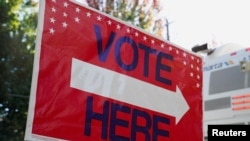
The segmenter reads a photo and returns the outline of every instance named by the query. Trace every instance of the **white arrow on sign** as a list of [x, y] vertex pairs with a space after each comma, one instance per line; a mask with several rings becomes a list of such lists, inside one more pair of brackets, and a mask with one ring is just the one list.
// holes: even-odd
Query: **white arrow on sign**
[[176, 88], [176, 92], [170, 91], [146, 82], [116, 72], [73, 58], [72, 62], [70, 86], [77, 89], [109, 98], [135, 105], [175, 117], [176, 119], [176, 125], [185, 113], [189, 110], [189, 106], [178, 87]]

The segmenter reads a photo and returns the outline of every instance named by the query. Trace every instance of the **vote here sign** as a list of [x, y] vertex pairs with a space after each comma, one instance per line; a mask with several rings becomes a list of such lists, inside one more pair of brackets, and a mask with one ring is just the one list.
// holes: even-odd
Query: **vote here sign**
[[75, 1], [63, 0], [45, 0], [40, 2], [39, 22], [32, 85], [25, 140], [43, 140], [102, 141], [176, 141], [184, 140], [187, 141], [203, 141], [202, 122], [203, 117], [202, 110], [202, 58], [174, 44], [153, 36], [140, 29], [83, 5]]

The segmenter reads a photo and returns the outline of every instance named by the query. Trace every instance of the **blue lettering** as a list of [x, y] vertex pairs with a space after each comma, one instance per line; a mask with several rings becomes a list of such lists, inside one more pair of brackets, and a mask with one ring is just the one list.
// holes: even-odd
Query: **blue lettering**
[[[132, 118], [132, 122], [131, 137], [131, 141], [137, 141], [136, 136], [136, 134], [137, 132], [142, 133], [145, 135], [145, 141], [150, 141], [150, 133], [149, 131], [151, 127], [151, 119], [149, 114], [143, 111], [142, 111], [135, 109], [133, 111]], [[141, 126], [137, 125], [137, 121], [138, 117], [141, 117], [145, 119], [146, 120], [146, 124], [145, 126]]]
[[[139, 55], [136, 43], [130, 38], [125, 36], [126, 37], [120, 37], [117, 41], [115, 48], [115, 52], [116, 60], [119, 66], [125, 70], [128, 71], [134, 70], [136, 67], [138, 63], [138, 59]], [[124, 43], [129, 43], [131, 46], [134, 52], [134, 55], [132, 63], [127, 65], [123, 63], [123, 62], [120, 55], [120, 49], [123, 44]]]
[[143, 75], [147, 77], [148, 76], [149, 64], [149, 55], [152, 54], [156, 54], [156, 50], [149, 47], [143, 44], [139, 43], [139, 47], [145, 51], [144, 58], [144, 67], [143, 71], [144, 69]]
[[156, 71], [155, 76], [156, 74], [156, 80], [157, 80], [163, 83], [170, 85], [172, 84], [172, 81], [161, 76], [161, 70], [164, 70], [168, 72], [171, 72], [171, 67], [166, 65], [162, 64], [162, 59], [165, 59], [173, 61], [173, 56], [170, 55], [162, 52], [159, 52], [156, 63]]
[[102, 42], [102, 38], [100, 28], [98, 25], [94, 25], [94, 29], [96, 36], [97, 42], [98, 56], [100, 61], [105, 62], [109, 53], [110, 49], [116, 35], [114, 32], [111, 32], [110, 36], [109, 37], [108, 41], [104, 49], [103, 50]]
[[[161, 72], [164, 71], [171, 72], [171, 67], [168, 65], [162, 63], [163, 58], [164, 59], [168, 60], [173, 61], [173, 56], [169, 54], [162, 52], [156, 50], [146, 45], [139, 43], [138, 42], [139, 47], [138, 47], [136, 42], [131, 38], [126, 36], [122, 36], [120, 37], [115, 41], [116, 35], [116, 33], [112, 32], [110, 34], [107, 43], [105, 47], [103, 47], [103, 41], [100, 27], [98, 25], [94, 25], [94, 29], [97, 41], [97, 47], [99, 60], [102, 62], [106, 62], [107, 58], [114, 41], [115, 42], [116, 42], [114, 46], [115, 46], [114, 53], [116, 62], [119, 67], [126, 71], [130, 71], [135, 70], [138, 64], [140, 58], [139, 49], [142, 49], [144, 52], [144, 59], [140, 62], [143, 62], [143, 76], [148, 77], [149, 73], [149, 69], [150, 59], [150, 55], [155, 55], [156, 57], [156, 66], [151, 66], [156, 69], [155, 74], [155, 80], [168, 85], [172, 85], [172, 81], [163, 76]], [[125, 47], [131, 47], [133, 51], [132, 62], [130, 63], [124, 63], [121, 56], [121, 50], [122, 46], [126, 43], [128, 46]]]
[[129, 141], [129, 138], [128, 137], [124, 137], [122, 136], [116, 135], [116, 126], [121, 126], [127, 128], [128, 128], [129, 124], [128, 121], [116, 118], [117, 112], [121, 112], [129, 114], [130, 113], [130, 109], [129, 107], [116, 104], [112, 104], [111, 110], [110, 127], [110, 136], [111, 140], [118, 141], [118, 140], [125, 141]]
[[[170, 125], [170, 119], [165, 117], [160, 116], [153, 114], [153, 118], [145, 111], [137, 109], [131, 109], [130, 107], [107, 101], [106, 99], [102, 104], [100, 101], [94, 101], [94, 97], [88, 95], [86, 105], [86, 114], [84, 128], [84, 135], [95, 138], [96, 140], [100, 140], [97, 135], [101, 131], [101, 140], [110, 140], [114, 141], [118, 140], [125, 141], [134, 141], [138, 140], [142, 138], [142, 136], [138, 137], [138, 135], [144, 135], [144, 141], [159, 141], [159, 136], [169, 138], [169, 133], [168, 129], [164, 128], [160, 128], [159, 124], [162, 125]], [[124, 133], [131, 133], [126, 135], [127, 134], [120, 135], [116, 132], [118, 127], [121, 127], [124, 131]], [[118, 113], [127, 114], [131, 118], [118, 118]], [[94, 105], [98, 105], [98, 107], [102, 107], [102, 111], [93, 111]], [[139, 119], [145, 119], [145, 125], [139, 124]], [[100, 124], [100, 128], [96, 123], [97, 120]]]
[[165, 130], [167, 129], [163, 130], [159, 129], [158, 127], [158, 123], [163, 123], [169, 125], [170, 123], [169, 119], [162, 117], [154, 115], [153, 118], [153, 124], [154, 122], [153, 126], [153, 130], [154, 132], [153, 137], [153, 141], [158, 141], [158, 138], [157, 137], [161, 135], [162, 136], [169, 137], [169, 131]]
[[108, 125], [109, 108], [109, 102], [107, 101], [104, 102], [103, 107], [103, 114], [96, 113], [92, 111], [93, 107], [93, 97], [88, 97], [87, 100], [86, 116], [85, 123], [85, 130], [84, 134], [87, 136], [90, 136], [91, 134], [91, 124], [92, 120], [97, 120], [101, 121], [102, 125], [101, 130], [102, 128], [102, 136], [101, 134], [102, 139], [107, 139], [108, 132], [107, 134], [108, 128], [107, 129]]

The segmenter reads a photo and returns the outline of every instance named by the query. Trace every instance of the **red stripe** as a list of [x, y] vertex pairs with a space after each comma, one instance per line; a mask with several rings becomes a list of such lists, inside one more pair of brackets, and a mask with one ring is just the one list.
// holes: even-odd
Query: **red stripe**
[[240, 107], [233, 108], [231, 109], [235, 111], [242, 110], [250, 109], [250, 106], [244, 106]]
[[237, 54], [237, 52], [233, 52], [229, 55], [233, 56]]
[[233, 105], [243, 104], [248, 103], [250, 103], [250, 100], [244, 100], [242, 101], [232, 102]]
[[232, 99], [234, 99], [245, 98], [250, 97], [250, 94], [243, 94], [245, 95], [233, 96]]
[[246, 52], [250, 51], [250, 48], [246, 48], [245, 51], [248, 51]]

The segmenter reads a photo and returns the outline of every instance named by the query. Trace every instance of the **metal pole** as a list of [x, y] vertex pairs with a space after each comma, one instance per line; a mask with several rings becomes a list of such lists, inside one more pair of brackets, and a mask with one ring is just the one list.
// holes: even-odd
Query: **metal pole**
[[167, 36], [167, 40], [170, 41], [169, 30], [169, 24], [170, 24], [167, 18], [166, 19], [166, 24], [167, 34], [166, 32]]
[[248, 88], [248, 80], [249, 74], [248, 76], [249, 72], [250, 71], [246, 72], [245, 73], [245, 88]]

